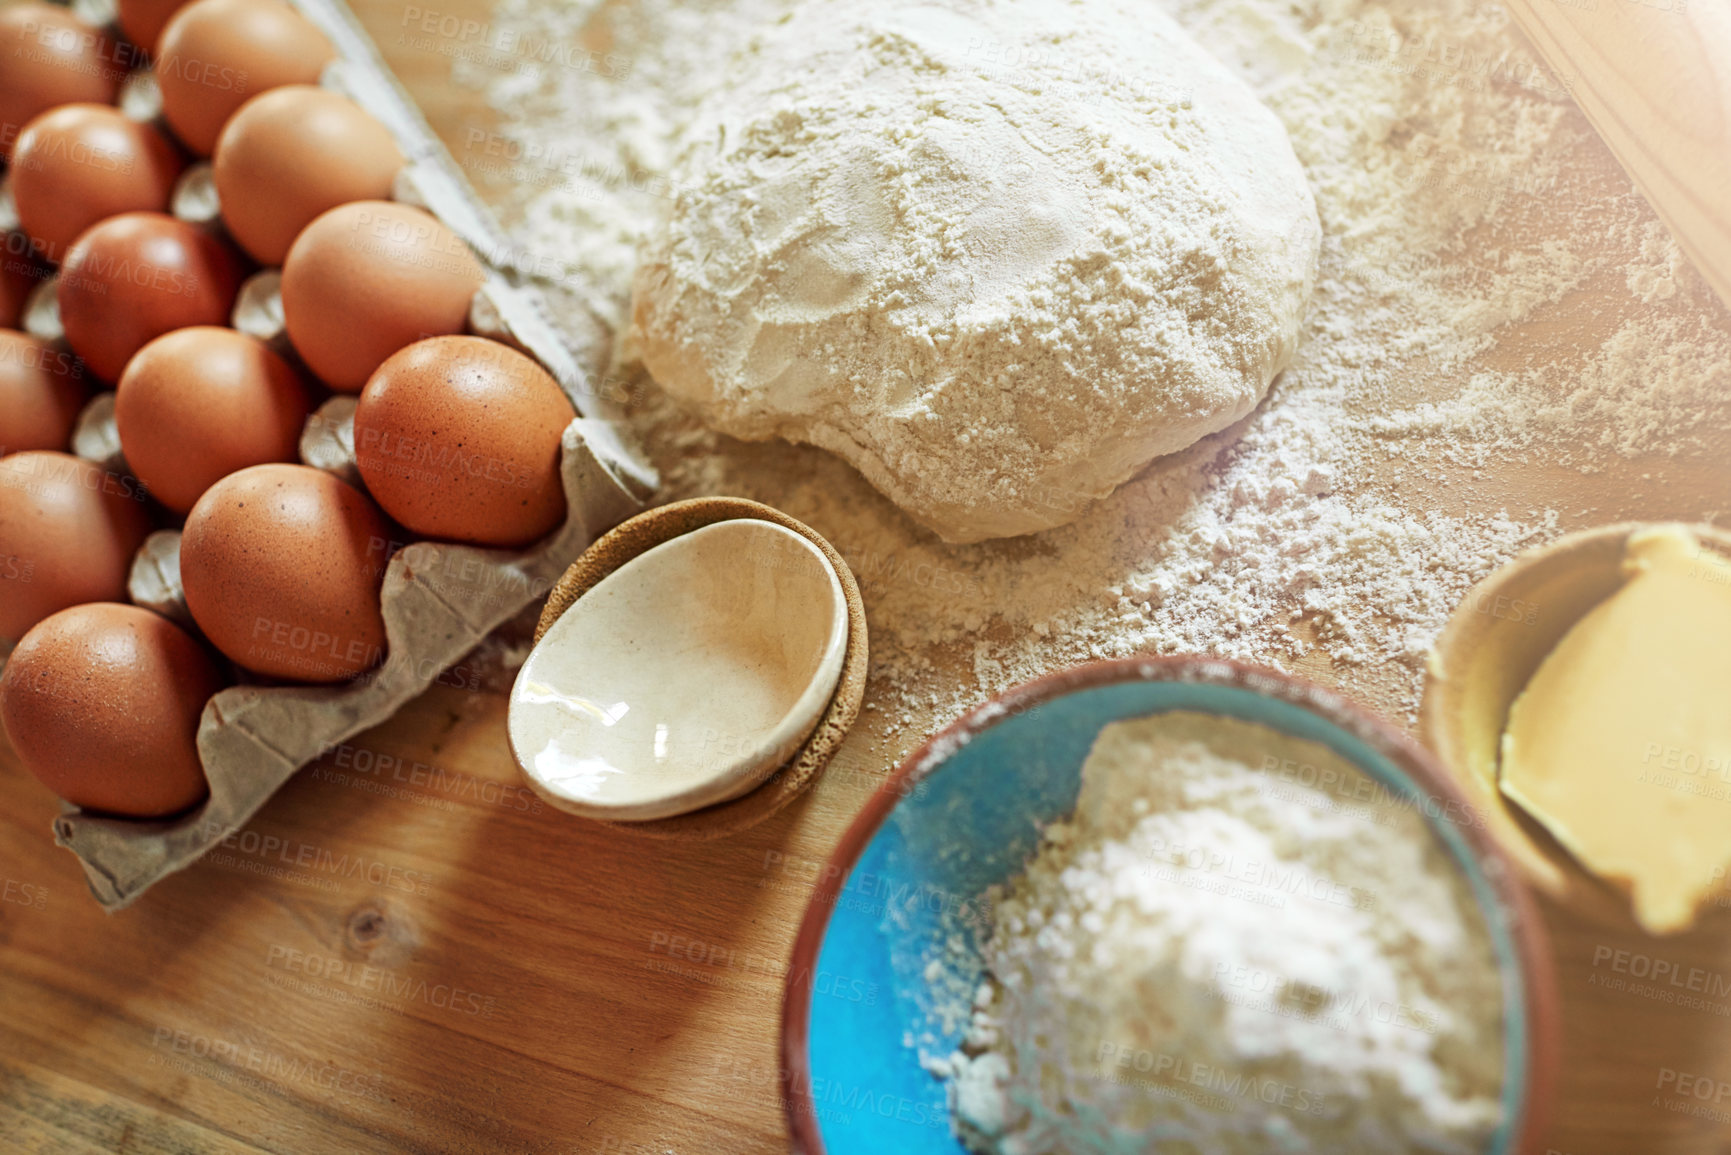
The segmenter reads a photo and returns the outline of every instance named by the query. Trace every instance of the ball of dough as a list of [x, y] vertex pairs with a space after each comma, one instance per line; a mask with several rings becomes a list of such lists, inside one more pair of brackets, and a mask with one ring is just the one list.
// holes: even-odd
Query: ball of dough
[[1290, 358], [1315, 277], [1321, 231], [1310, 191], [1283, 127], [1249, 88], [1158, 11], [1122, 0], [960, 0], [944, 6], [871, 6], [822, 0], [757, 37], [687, 135], [671, 181], [678, 192], [664, 225], [648, 240], [634, 285], [634, 340], [654, 378], [729, 435], [815, 443], [844, 457], [904, 510], [951, 542], [1031, 533], [1070, 521], [1146, 465], [1246, 416]]

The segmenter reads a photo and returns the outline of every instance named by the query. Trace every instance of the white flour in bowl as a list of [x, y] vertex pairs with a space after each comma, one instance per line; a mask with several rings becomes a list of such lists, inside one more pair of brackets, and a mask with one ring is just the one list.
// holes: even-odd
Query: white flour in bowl
[[[1183, 651], [1219, 654], [1327, 676], [1392, 714], [1413, 709], [1429, 644], [1470, 585], [1520, 549], [1564, 529], [1632, 516], [1708, 522], [1723, 514], [1723, 430], [1731, 426], [1731, 317], [1691, 269], [1570, 100], [1563, 81], [1539, 68], [1500, 7], [1466, 0], [1169, 0], [1159, 5], [1254, 88], [1285, 125], [1314, 192], [1324, 233], [1320, 279], [1293, 362], [1249, 419], [1145, 470], [1075, 524], [1026, 538], [949, 547], [909, 521], [843, 463], [810, 448], [740, 443], [707, 430], [640, 376], [636, 424], [675, 497], [731, 492], [782, 507], [834, 541], [861, 579], [872, 630], [874, 674], [865, 709], [904, 729], [903, 743], [1004, 686], [1089, 658]], [[478, 69], [516, 142], [541, 158], [503, 166], [520, 199], [504, 206], [524, 244], [584, 270], [591, 284], [566, 296], [569, 310], [623, 324], [637, 248], [668, 206], [668, 175], [681, 130], [736, 61], [736, 46], [788, 8], [791, 0], [504, 1], [497, 28], [531, 44], [578, 44], [619, 67], [530, 63], [507, 75]], [[981, 43], [980, 67], [1013, 72], [1037, 45]], [[1114, 68], [1111, 56], [1068, 61], [1077, 70]]]
[[1026, 871], [992, 896], [993, 924], [982, 951], [988, 974], [963, 1052], [928, 1066], [950, 1078], [953, 1115], [970, 1146], [993, 1155], [1274, 1155], [1377, 1155], [1482, 1152], [1501, 1117], [1502, 990], [1483, 918], [1459, 872], [1420, 814], [1325, 748], [1251, 723], [1192, 713], [1170, 713], [1103, 728], [1084, 765], [1076, 814], [1049, 829]]

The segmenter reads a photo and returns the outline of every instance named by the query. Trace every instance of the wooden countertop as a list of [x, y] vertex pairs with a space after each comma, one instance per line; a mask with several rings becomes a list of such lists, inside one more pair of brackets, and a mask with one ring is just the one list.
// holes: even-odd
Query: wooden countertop
[[[881, 776], [936, 718], [888, 740], [872, 711], [811, 794], [759, 829], [710, 845], [651, 844], [548, 811], [520, 786], [505, 743], [502, 694], [441, 687], [296, 777], [229, 848], [161, 884], [131, 910], [107, 917], [87, 895], [77, 862], [48, 835], [57, 804], [0, 749], [0, 1150], [51, 1152], [476, 1152], [701, 1155], [785, 1150], [776, 1044], [781, 975], [818, 866]], [[1565, 1004], [1565, 1067], [1551, 1149], [1569, 1155], [1726, 1152], [1731, 1140], [1731, 927], [1664, 941], [1607, 932], [1549, 909]], [[1556, 503], [1591, 522], [1704, 514], [1725, 491], [1727, 457], [1721, 452], [1678, 462], [1623, 462], [1589, 481], [1524, 462], [1466, 492], [1468, 503]], [[415, 5], [361, 0], [361, 17], [447, 141], [492, 123], [479, 95], [450, 84], [448, 55], [406, 33]], [[1595, 324], [1590, 287], [1528, 328], [1547, 345]], [[1694, 1003], [1635, 978], [1658, 965], [1707, 975]], [[1664, 1091], [1665, 1071], [1709, 1078], [1718, 1090], [1704, 1102]], [[486, 19], [486, 0], [439, 4], [445, 15]], [[1374, 674], [1352, 687], [1360, 697], [1380, 697]], [[1606, 180], [1623, 179], [1606, 152]]]

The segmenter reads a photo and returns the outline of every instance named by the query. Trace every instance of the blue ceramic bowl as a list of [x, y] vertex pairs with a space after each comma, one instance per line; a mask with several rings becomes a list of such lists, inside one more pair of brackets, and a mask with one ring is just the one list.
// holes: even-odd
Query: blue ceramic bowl
[[1468, 879], [1489, 924], [1504, 983], [1506, 1042], [1505, 1121], [1488, 1150], [1496, 1155], [1538, 1148], [1554, 1083], [1557, 1047], [1557, 997], [1547, 941], [1529, 897], [1461, 794], [1429, 754], [1395, 730], [1318, 687], [1269, 671], [1210, 659], [1170, 658], [1106, 662], [1080, 667], [1011, 690], [946, 728], [897, 768], [849, 829], [819, 883], [796, 940], [783, 1011], [782, 1056], [794, 1149], [804, 1155], [959, 1155], [966, 1150], [952, 1134], [944, 1084], [923, 1069], [909, 1040], [924, 1037], [928, 1052], [945, 1055], [959, 1043], [964, 1024], [934, 1025], [921, 964], [935, 935], [985, 928], [970, 900], [1018, 872], [1037, 845], [1040, 826], [1070, 814], [1078, 796], [1081, 766], [1100, 729], [1111, 722], [1180, 708], [1243, 719], [1325, 745], [1386, 786], [1416, 800]]

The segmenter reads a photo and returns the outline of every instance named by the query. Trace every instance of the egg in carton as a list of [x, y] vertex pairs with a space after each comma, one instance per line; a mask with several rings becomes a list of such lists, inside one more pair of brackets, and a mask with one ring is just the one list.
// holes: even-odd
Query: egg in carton
[[[330, 39], [338, 54], [322, 73], [321, 84], [348, 97], [387, 127], [406, 159], [393, 187], [393, 199], [426, 210], [466, 243], [481, 262], [486, 278], [471, 302], [467, 331], [526, 353], [551, 374], [579, 414], [562, 433], [560, 472], [568, 515], [557, 531], [525, 550], [496, 550], [437, 541], [412, 541], [390, 560], [380, 592], [387, 644], [383, 663], [350, 682], [333, 685], [236, 685], [220, 691], [206, 704], [196, 739], [210, 794], [196, 809], [168, 820], [118, 819], [69, 808], [54, 823], [55, 840], [79, 857], [94, 896], [109, 911], [124, 908], [162, 877], [186, 867], [243, 826], [296, 771], [342, 741], [387, 719], [492, 632], [546, 592], [593, 539], [646, 506], [659, 483], [655, 472], [621, 434], [617, 401], [600, 384], [610, 356], [610, 331], [597, 315], [568, 317], [562, 333], [549, 322], [539, 300], [546, 273], [535, 256], [511, 244], [345, 6], [335, 0], [289, 0]], [[179, 530], [160, 530], [149, 537], [134, 560], [128, 589], [132, 600], [194, 630], [179, 574]], [[337, 393], [308, 418], [299, 442], [302, 462], [365, 488], [355, 461], [353, 423], [357, 397]], [[280, 271], [270, 267], [253, 274], [241, 287], [230, 323], [298, 362], [284, 327]], [[98, 393], [80, 416], [72, 445], [76, 455], [118, 471], [126, 470], [114, 416], [114, 392]], [[174, 191], [174, 216], [219, 231], [221, 212], [209, 164], [188, 168]], [[25, 307], [24, 327], [40, 339], [64, 344], [54, 282], [38, 284]], [[139, 70], [122, 87], [120, 107], [136, 120], [160, 118], [160, 93], [149, 71]], [[92, 24], [112, 24], [111, 0], [78, 0], [77, 11]], [[11, 213], [0, 195], [0, 225]]]

